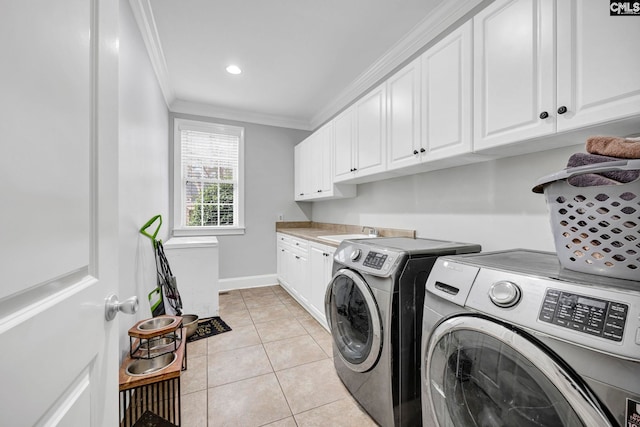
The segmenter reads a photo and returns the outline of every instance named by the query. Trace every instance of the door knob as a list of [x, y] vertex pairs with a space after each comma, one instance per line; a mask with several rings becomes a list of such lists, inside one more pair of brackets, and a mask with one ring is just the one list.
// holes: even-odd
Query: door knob
[[549, 117], [549, 116], [548, 112], [544, 111], [541, 114], [540, 112], [539, 118], [541, 119], [545, 119]]
[[111, 294], [106, 300], [105, 305], [105, 319], [109, 321], [113, 320], [118, 312], [122, 312], [128, 314], [134, 314], [137, 312], [139, 304], [138, 297], [136, 296], [131, 297], [126, 300], [122, 302], [119, 302], [118, 298], [115, 294]]
[[568, 111], [566, 106], [562, 106], [557, 110], [558, 114], [563, 114], [567, 112]]

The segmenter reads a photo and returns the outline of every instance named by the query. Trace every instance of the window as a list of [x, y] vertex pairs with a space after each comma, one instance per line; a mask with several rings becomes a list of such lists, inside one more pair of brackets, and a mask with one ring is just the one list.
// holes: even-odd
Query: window
[[174, 235], [209, 234], [229, 234], [242, 233], [244, 225], [243, 208], [243, 161], [244, 129], [240, 127], [179, 119], [174, 120]]

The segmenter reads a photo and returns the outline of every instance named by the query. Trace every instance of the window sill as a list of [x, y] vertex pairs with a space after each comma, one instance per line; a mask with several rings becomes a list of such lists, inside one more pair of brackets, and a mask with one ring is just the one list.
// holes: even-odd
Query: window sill
[[176, 237], [189, 236], [211, 236], [234, 235], [245, 235], [245, 227], [240, 227], [218, 228], [214, 229], [205, 227], [200, 228], [177, 228], [173, 230], [172, 236]]

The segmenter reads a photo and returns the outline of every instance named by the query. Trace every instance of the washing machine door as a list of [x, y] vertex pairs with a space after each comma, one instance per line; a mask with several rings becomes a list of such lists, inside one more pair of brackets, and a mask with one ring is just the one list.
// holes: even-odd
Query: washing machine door
[[483, 318], [471, 316], [462, 316], [449, 319], [437, 326], [432, 335], [426, 353], [423, 391], [427, 392], [429, 404], [422, 406], [424, 410], [431, 410], [431, 416], [440, 427], [494, 427], [589, 426], [608, 426], [612, 425], [591, 393], [559, 361], [532, 338], [502, 324]]
[[361, 275], [354, 271], [347, 269], [340, 269], [336, 273], [329, 284], [325, 298], [325, 310], [327, 319], [332, 335], [335, 347], [341, 360], [352, 370], [358, 372], [364, 372], [370, 370], [378, 360], [381, 351], [382, 333], [380, 316], [376, 301], [369, 287]]

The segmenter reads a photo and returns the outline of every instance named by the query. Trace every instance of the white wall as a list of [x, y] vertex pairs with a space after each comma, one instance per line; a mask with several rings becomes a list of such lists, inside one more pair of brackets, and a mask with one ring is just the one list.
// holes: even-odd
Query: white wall
[[276, 257], [275, 244], [275, 224], [278, 214], [284, 214], [285, 221], [309, 221], [311, 206], [307, 203], [297, 204], [294, 200], [294, 146], [308, 136], [310, 132], [299, 130], [176, 113], [170, 113], [170, 128], [173, 133], [173, 117], [205, 121], [244, 127], [245, 131], [245, 235], [218, 236], [219, 246], [220, 279], [228, 279], [275, 274]]
[[359, 185], [357, 198], [313, 203], [312, 221], [369, 225], [383, 227], [415, 229], [419, 237], [461, 241], [481, 244], [484, 251], [519, 248], [555, 251], [544, 195], [532, 193], [531, 189], [538, 178], [564, 168], [568, 157], [575, 152], [584, 152], [584, 144], [576, 146], [491, 161], [482, 163]]
[[119, 314], [120, 328], [120, 353], [128, 352], [129, 344], [127, 330], [138, 320], [151, 317], [147, 295], [156, 285], [154, 253], [151, 240], [141, 235], [138, 229], [155, 214], [162, 214], [164, 223], [157, 238], [166, 240], [168, 235], [168, 111], [128, 1], [120, 0], [119, 83], [120, 112], [119, 151], [119, 243], [120, 285], [119, 296], [121, 300], [137, 294], [141, 305], [136, 316]]

